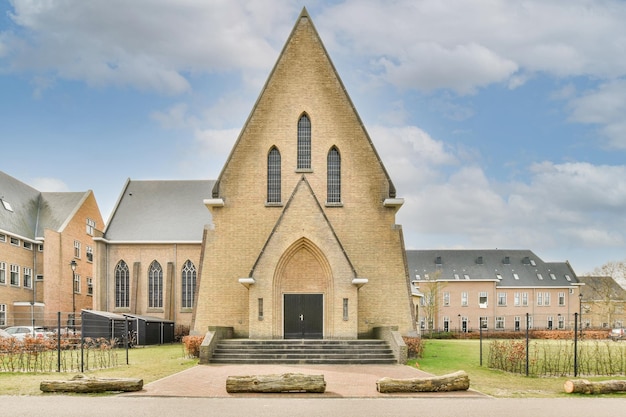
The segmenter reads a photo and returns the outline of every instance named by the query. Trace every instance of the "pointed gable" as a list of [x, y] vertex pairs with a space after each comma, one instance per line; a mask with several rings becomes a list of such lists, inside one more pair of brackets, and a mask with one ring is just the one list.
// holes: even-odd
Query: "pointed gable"
[[[370, 187], [383, 199], [396, 197], [395, 188], [315, 28], [304, 7], [242, 130], [217, 180], [212, 194], [213, 198], [230, 199], [228, 184], [234, 174], [245, 170], [259, 173], [264, 171], [264, 159], [258, 156], [267, 154], [270, 144], [258, 140], [262, 137], [273, 136], [287, 169], [297, 170], [297, 130], [299, 121], [303, 115], [310, 120], [312, 156], [311, 168], [298, 171], [319, 174], [308, 179], [317, 194], [324, 189], [326, 157], [331, 147], [336, 146], [340, 152], [348, 147], [353, 148], [350, 154], [360, 157], [354, 161], [368, 166], [368, 174], [376, 184]], [[285, 184], [287, 190], [292, 190], [299, 178], [295, 175]], [[237, 174], [238, 188], [247, 187]], [[377, 167], [377, 175], [371, 175], [372, 165]]]

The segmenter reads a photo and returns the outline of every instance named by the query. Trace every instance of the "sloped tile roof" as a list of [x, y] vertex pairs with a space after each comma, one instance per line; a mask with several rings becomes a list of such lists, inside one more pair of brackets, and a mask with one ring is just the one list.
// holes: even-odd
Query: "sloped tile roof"
[[407, 260], [411, 282], [417, 282], [432, 279], [449, 281], [464, 280], [488, 280], [497, 282], [497, 286], [504, 287], [564, 287], [579, 283], [577, 277], [568, 262], [545, 262], [529, 250], [506, 250], [496, 249], [494, 250], [407, 250]]
[[8, 209], [0, 202], [0, 230], [26, 239], [33, 240], [44, 237], [44, 229], [51, 229], [59, 232], [80, 204], [91, 191], [83, 192], [41, 192], [1, 171], [0, 172], [0, 199], [8, 204], [12, 210]]
[[129, 180], [105, 229], [104, 239], [110, 242], [201, 242], [204, 226], [212, 224], [212, 216], [203, 201], [211, 196], [211, 191], [215, 183], [213, 180]]

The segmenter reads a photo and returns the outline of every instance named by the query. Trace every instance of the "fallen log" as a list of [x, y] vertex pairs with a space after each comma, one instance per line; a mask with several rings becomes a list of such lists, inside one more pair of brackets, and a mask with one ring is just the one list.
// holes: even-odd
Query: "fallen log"
[[583, 379], [577, 380], [567, 380], [564, 384], [565, 393], [601, 394], [626, 391], [626, 380], [591, 381]]
[[405, 379], [397, 379], [386, 377], [379, 379], [376, 383], [377, 391], [383, 393], [406, 392], [444, 392], [465, 390], [469, 389], [469, 378], [466, 372], [462, 371], [457, 372], [440, 376]]
[[127, 392], [140, 391], [143, 387], [143, 380], [134, 378], [102, 378], [90, 377], [80, 374], [69, 380], [45, 380], [40, 382], [40, 390], [44, 392], [63, 392], [86, 393], [91, 393], [113, 391], [120, 391]]
[[321, 393], [325, 392], [326, 384], [323, 375], [316, 375], [289, 373], [283, 374], [254, 375], [244, 376], [228, 376], [226, 382], [226, 391], [229, 393], [270, 393], [293, 392], [302, 392]]

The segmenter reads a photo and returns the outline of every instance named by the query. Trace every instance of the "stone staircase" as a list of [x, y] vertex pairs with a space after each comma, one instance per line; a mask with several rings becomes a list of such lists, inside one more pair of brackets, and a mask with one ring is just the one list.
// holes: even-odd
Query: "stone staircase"
[[349, 340], [298, 339], [257, 340], [253, 339], [227, 339], [219, 341], [209, 362], [219, 364], [393, 364], [397, 363], [397, 359], [386, 341], [369, 339]]

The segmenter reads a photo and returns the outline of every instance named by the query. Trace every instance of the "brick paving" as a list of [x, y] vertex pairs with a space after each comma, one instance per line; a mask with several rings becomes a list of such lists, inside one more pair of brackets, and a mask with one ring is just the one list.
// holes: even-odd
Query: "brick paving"
[[[376, 388], [376, 381], [383, 377], [389, 377], [403, 379], [433, 376], [413, 367], [402, 365], [221, 365], [198, 365], [173, 375], [144, 385], [144, 389], [138, 392], [121, 394], [125, 396], [193, 397], [223, 398], [252, 397], [288, 397], [325, 398], [412, 397], [484, 397], [486, 396], [474, 390], [436, 393], [379, 393]], [[226, 392], [226, 380], [228, 376], [279, 374], [284, 373], [322, 374], [326, 383], [326, 393], [281, 393], [273, 394], [261, 393], [231, 394]]]

